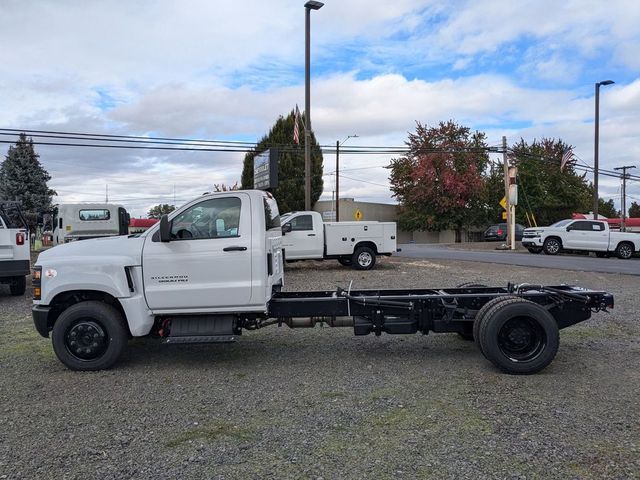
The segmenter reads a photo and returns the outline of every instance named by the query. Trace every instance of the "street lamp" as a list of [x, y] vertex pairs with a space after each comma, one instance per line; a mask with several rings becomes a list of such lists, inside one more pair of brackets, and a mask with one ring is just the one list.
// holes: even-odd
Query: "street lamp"
[[598, 186], [599, 164], [599, 94], [600, 86], [606, 86], [616, 83], [611, 80], [607, 80], [595, 83], [595, 120], [594, 161], [594, 187], [593, 210], [594, 219], [598, 219]]
[[348, 135], [342, 142], [336, 141], [336, 187], [335, 194], [336, 204], [335, 202], [336, 208], [335, 221], [338, 222], [339, 220], [339, 150], [340, 146], [346, 142], [350, 138], [356, 138], [359, 136], [356, 134], [352, 135]]
[[310, 147], [311, 124], [310, 121], [310, 14], [311, 10], [318, 10], [324, 5], [322, 2], [310, 0], [304, 4], [305, 10], [305, 133], [305, 211], [311, 210], [311, 170]]

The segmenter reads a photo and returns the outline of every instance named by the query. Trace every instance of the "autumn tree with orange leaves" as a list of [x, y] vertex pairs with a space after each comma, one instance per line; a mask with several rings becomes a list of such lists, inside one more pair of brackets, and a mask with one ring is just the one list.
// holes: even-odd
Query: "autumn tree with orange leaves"
[[408, 141], [409, 152], [401, 158], [393, 159], [389, 167], [391, 171], [390, 179], [391, 189], [401, 205], [398, 222], [401, 229], [409, 231], [436, 231], [452, 229], [457, 230], [474, 225], [484, 225], [488, 222], [487, 213], [492, 199], [488, 199], [485, 172], [489, 164], [485, 134], [477, 131], [473, 132], [468, 128], [450, 121], [440, 123], [437, 127], [429, 127], [418, 122], [415, 133], [410, 133]]

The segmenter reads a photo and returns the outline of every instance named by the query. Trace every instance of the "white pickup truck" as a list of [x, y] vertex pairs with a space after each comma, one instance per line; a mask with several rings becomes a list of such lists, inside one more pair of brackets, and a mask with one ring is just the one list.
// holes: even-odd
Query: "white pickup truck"
[[318, 260], [329, 259], [335, 259], [344, 266], [350, 266], [359, 270], [370, 270], [375, 264], [377, 255], [389, 256], [397, 251], [396, 228], [396, 222], [359, 221], [345, 222], [324, 222], [320, 213], [313, 211], [288, 212], [282, 216], [283, 248], [286, 261], [314, 259]]
[[640, 250], [640, 235], [635, 233], [611, 232], [608, 223], [604, 221], [576, 219], [577, 220], [567, 219], [558, 222], [548, 227], [535, 227], [525, 229], [522, 240], [522, 245], [532, 253], [544, 252], [549, 255], [555, 255], [563, 251], [578, 251], [595, 252], [598, 257], [605, 257], [613, 254], [622, 259], [630, 259], [632, 255]]
[[18, 296], [24, 294], [26, 289], [26, 278], [30, 271], [30, 243], [27, 225], [16, 202], [0, 202], [0, 284], [8, 284], [10, 288], [10, 294]]
[[[560, 329], [590, 318], [592, 312], [613, 308], [613, 297], [608, 293], [565, 286], [511, 285], [504, 287], [462, 286], [455, 288], [384, 290], [386, 289], [284, 292], [281, 222], [276, 201], [266, 192], [253, 190], [210, 193], [187, 203], [139, 236], [121, 236], [66, 243], [39, 254], [32, 277], [34, 299], [32, 313], [36, 330], [44, 337], [50, 337], [58, 359], [72, 370], [100, 370], [115, 365], [131, 337], [152, 336], [170, 344], [235, 342], [243, 331], [253, 331], [266, 326], [311, 327], [317, 324], [352, 328], [355, 335], [408, 334], [435, 332], [456, 332], [466, 339], [474, 339], [487, 359], [507, 373], [530, 374], [545, 368], [553, 359], [558, 347]], [[145, 356], [146, 348], [134, 354]]]

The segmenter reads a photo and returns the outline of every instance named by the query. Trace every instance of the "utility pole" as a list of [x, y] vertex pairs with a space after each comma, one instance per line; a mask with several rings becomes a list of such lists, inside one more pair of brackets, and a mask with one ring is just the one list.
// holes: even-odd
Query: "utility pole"
[[503, 161], [504, 175], [504, 189], [506, 201], [507, 225], [507, 244], [510, 250], [512, 245], [511, 216], [511, 208], [509, 196], [509, 168], [507, 150], [507, 140], [505, 135], [502, 138]]
[[106, 203], [108, 203], [109, 199], [108, 201], [108, 184], [106, 184], [105, 202]]
[[599, 107], [600, 87], [614, 84], [615, 82], [611, 80], [606, 80], [595, 83], [595, 111], [594, 134], [594, 187], [593, 210], [593, 215], [594, 219], [598, 220], [598, 192], [599, 184], [598, 180], [599, 172]]
[[359, 136], [356, 134], [352, 135], [348, 135], [342, 142], [336, 141], [336, 177], [335, 200], [335, 206], [336, 204], [335, 210], [336, 214], [335, 217], [335, 221], [338, 222], [339, 220], [339, 151], [340, 145], [345, 143], [349, 138], [356, 138]]
[[622, 211], [620, 228], [623, 233], [626, 229], [625, 223], [626, 217], [626, 181], [628, 177], [627, 170], [632, 169], [637, 167], [634, 166], [624, 166], [620, 167], [615, 167], [614, 170], [622, 170], [622, 184], [621, 209]]

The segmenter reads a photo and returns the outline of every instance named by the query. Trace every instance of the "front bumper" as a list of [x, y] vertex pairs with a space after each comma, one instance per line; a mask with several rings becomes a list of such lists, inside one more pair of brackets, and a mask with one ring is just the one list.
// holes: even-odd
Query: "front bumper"
[[539, 237], [537, 238], [523, 238], [522, 241], [522, 245], [527, 248], [532, 247], [542, 247], [543, 243]]
[[39, 305], [34, 305], [32, 308], [32, 315], [35, 327], [39, 334], [44, 337], [48, 338], [50, 329], [49, 326], [48, 318], [51, 307], [47, 306]]

